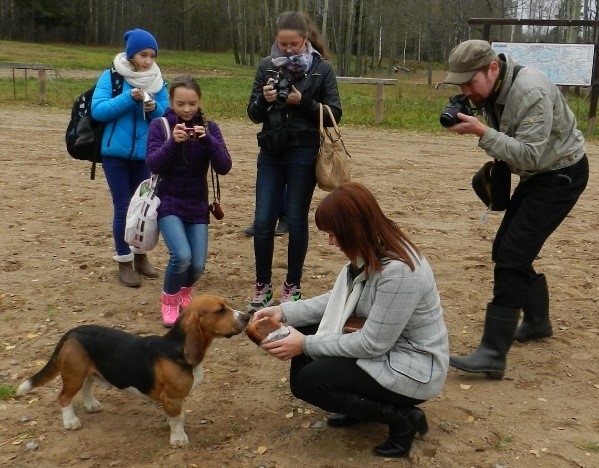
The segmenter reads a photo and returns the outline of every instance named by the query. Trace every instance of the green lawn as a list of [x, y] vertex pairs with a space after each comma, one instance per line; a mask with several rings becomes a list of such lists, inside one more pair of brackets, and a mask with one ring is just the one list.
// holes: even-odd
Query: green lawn
[[[199, 78], [203, 91], [203, 107], [206, 113], [216, 119], [247, 119], [246, 108], [256, 67], [236, 65], [232, 53], [213, 53], [161, 50], [157, 60], [167, 80], [180, 73], [189, 73]], [[0, 62], [41, 63], [50, 64], [56, 68], [56, 72], [50, 71], [47, 86], [47, 105], [58, 108], [70, 109], [73, 99], [93, 84], [100, 71], [109, 66], [114, 55], [121, 51], [115, 48], [80, 46], [61, 44], [37, 44], [7, 41], [0, 41]], [[424, 64], [412, 63], [410, 73], [402, 72], [388, 76], [383, 68], [368, 75], [398, 79], [398, 85], [385, 86], [384, 117], [380, 126], [384, 128], [423, 132], [435, 132], [442, 131], [438, 118], [450, 95], [457, 92], [457, 88], [449, 87], [436, 88], [427, 86], [427, 76]], [[344, 111], [342, 124], [374, 126], [374, 86], [340, 83], [339, 87]], [[13, 84], [12, 71], [5, 69], [0, 77], [0, 100], [3, 104], [35, 107], [39, 105], [37, 74], [31, 69], [26, 80], [23, 70], [16, 70]], [[586, 132], [590, 101], [588, 97], [579, 97], [569, 94], [567, 98], [578, 119], [579, 127]], [[80, 79], [66, 78], [75, 74], [88, 76]], [[442, 66], [438, 64], [435, 69], [442, 70]]]

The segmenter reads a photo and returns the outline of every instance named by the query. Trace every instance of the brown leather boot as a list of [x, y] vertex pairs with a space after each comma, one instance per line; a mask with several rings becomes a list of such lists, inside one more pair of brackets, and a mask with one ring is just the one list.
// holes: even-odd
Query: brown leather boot
[[152, 265], [149, 261], [146, 254], [139, 254], [135, 253], [133, 263], [134, 270], [140, 274], [149, 278], [158, 278], [158, 272]]
[[119, 269], [118, 280], [123, 284], [128, 287], [132, 287], [136, 288], [141, 285], [141, 281], [139, 275], [133, 268], [132, 262], [130, 261], [128, 262], [119, 262]]

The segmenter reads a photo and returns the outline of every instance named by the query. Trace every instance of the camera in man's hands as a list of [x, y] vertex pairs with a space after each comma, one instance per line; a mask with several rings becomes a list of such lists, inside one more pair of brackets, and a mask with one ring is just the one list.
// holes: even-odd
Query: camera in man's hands
[[286, 102], [289, 96], [291, 89], [292, 83], [286, 78], [280, 75], [271, 83], [271, 84], [276, 91], [277, 89], [277, 101], [282, 103]]
[[448, 104], [441, 114], [440, 117], [440, 123], [445, 127], [451, 127], [462, 121], [457, 117], [457, 113], [462, 113], [469, 116], [474, 116], [468, 97], [462, 94], [451, 96]]

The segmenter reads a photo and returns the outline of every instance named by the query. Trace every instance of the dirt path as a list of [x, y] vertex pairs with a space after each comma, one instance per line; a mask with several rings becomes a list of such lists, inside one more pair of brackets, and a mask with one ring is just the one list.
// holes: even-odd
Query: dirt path
[[[83, 426], [78, 432], [64, 431], [57, 401], [57, 381], [20, 399], [0, 400], [0, 466], [156, 467], [362, 467], [366, 466], [471, 467], [599, 467], [599, 364], [597, 312], [599, 293], [598, 189], [596, 163], [599, 147], [593, 142], [587, 146], [593, 176], [578, 206], [544, 247], [536, 266], [549, 277], [555, 337], [541, 342], [513, 345], [504, 381], [492, 381], [451, 371], [441, 396], [423, 404], [431, 427], [428, 435], [415, 441], [409, 460], [384, 460], [370, 456], [371, 447], [385, 438], [385, 428], [375, 423], [337, 431], [326, 427], [326, 414], [291, 397], [287, 380], [289, 366], [268, 356], [242, 335], [215, 342], [205, 361], [206, 381], [186, 400], [187, 432], [191, 441], [187, 449], [173, 450], [168, 443], [169, 432], [162, 410], [154, 403], [112, 390], [96, 391], [105, 411], [95, 415], [78, 410]], [[89, 181], [89, 164], [72, 160], [64, 151], [63, 134], [69, 115], [46, 108], [35, 112], [3, 107], [0, 116], [0, 249], [0, 384], [15, 386], [45, 362], [61, 333], [79, 323], [98, 323], [142, 334], [163, 332], [159, 319], [159, 298], [163, 279], [146, 281], [135, 291], [118, 285], [112, 254], [110, 198], [101, 169], [97, 180]], [[501, 215], [493, 214], [487, 224], [481, 223], [482, 206], [470, 188], [470, 176], [486, 160], [472, 137], [418, 134], [343, 127], [346, 143], [354, 157], [353, 175], [375, 192], [382, 206], [420, 246], [433, 266], [441, 292], [453, 352], [466, 353], [479, 343], [484, 305], [490, 298], [492, 275], [490, 246]], [[253, 217], [256, 127], [246, 122], [221, 122], [222, 129], [235, 163], [232, 173], [221, 179], [224, 221], [211, 224], [208, 266], [196, 290], [226, 296], [234, 307], [244, 308], [253, 292], [253, 243], [240, 232]], [[312, 224], [310, 245], [302, 287], [307, 298], [331, 287], [344, 260]], [[279, 295], [285, 272], [286, 237], [277, 239], [274, 281]], [[150, 256], [163, 272], [168, 257], [162, 242]], [[325, 194], [317, 189], [313, 208]], [[26, 448], [30, 442], [38, 443], [35, 450]]]

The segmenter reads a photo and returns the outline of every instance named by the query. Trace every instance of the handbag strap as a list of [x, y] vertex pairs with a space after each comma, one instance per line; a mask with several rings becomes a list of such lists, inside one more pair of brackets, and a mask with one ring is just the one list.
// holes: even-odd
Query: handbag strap
[[319, 128], [322, 133], [325, 129], [324, 122], [324, 110], [326, 109], [330, 120], [332, 124], [330, 127], [334, 128], [336, 133], [340, 135], [340, 131], [334, 116], [329, 106], [328, 105], [319, 103], [319, 112], [320, 116], [319, 121]]
[[169, 123], [166, 117], [161, 117], [161, 121], [165, 137], [167, 141], [169, 139], [171, 135], [171, 131]]
[[[319, 103], [319, 129], [321, 137], [321, 141], [328, 137], [332, 141], [339, 141], [348, 157], [352, 158], [345, 146], [344, 142], [341, 136], [341, 133], [333, 114], [329, 106], [328, 105]], [[332, 123], [332, 127], [335, 133], [334, 137], [328, 127], [324, 127], [324, 111], [325, 107], [330, 119]]]
[[[220, 185], [218, 175], [213, 169], [212, 164], [210, 164], [210, 167], [211, 175], [213, 192], [214, 196], [214, 200], [220, 203]], [[215, 183], [215, 178], [216, 180], [216, 186]]]

